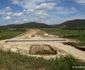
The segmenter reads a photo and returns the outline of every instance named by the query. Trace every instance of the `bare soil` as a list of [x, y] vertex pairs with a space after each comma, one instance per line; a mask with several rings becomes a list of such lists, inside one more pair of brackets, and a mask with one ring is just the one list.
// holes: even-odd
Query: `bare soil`
[[[57, 37], [59, 36], [50, 35], [43, 31], [39, 29], [31, 29], [29, 30], [23, 34], [20, 35], [14, 38], [0, 41], [0, 49], [5, 50], [5, 51], [10, 49], [11, 51], [16, 52], [18, 51], [19, 52], [23, 54], [27, 54], [28, 56], [39, 57], [45, 57], [43, 58], [48, 59], [58, 57], [61, 55], [63, 55], [64, 56], [69, 54], [79, 59], [85, 60], [85, 52], [82, 51], [72, 46], [73, 45], [63, 44], [63, 43], [59, 41], [58, 43], [58, 41], [54, 42], [53, 41], [51, 42], [43, 42], [45, 41], [41, 42], [7, 42], [5, 41], [12, 40], [66, 40], [68, 43], [69, 40], [62, 38]], [[46, 51], [47, 52], [49, 52], [50, 54], [51, 55], [47, 55], [48, 54], [46, 53], [47, 54], [45, 55], [37, 54], [31, 54], [29, 53], [34, 53], [38, 52], [42, 53], [43, 52], [45, 54]], [[56, 52], [55, 56], [53, 53], [55, 53]], [[35, 45], [34, 47], [32, 46]], [[47, 45], [49, 46], [46, 46]]]

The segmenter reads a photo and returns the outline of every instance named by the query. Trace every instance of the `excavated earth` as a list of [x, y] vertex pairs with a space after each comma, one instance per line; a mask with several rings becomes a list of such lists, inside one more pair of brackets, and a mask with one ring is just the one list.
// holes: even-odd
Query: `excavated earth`
[[5, 51], [10, 50], [14, 52], [19, 52], [23, 54], [25, 54], [29, 56], [38, 57], [42, 57], [46, 59], [48, 59], [58, 57], [62, 55], [64, 56], [69, 54], [79, 59], [85, 60], [85, 52], [82, 51], [75, 48], [75, 47], [68, 45], [62, 43], [69, 42], [69, 40], [63, 38], [59, 38], [59, 37], [54, 35], [50, 35], [43, 31], [39, 29], [31, 29], [22, 34], [14, 38], [5, 40], [1, 40], [0, 43], [0, 49], [5, 50]]

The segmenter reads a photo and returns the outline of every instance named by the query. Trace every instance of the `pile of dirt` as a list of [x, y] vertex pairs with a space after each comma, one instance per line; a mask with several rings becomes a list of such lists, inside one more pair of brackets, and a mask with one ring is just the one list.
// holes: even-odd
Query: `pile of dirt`
[[57, 52], [52, 46], [45, 44], [34, 44], [30, 46], [30, 50], [29, 54], [33, 54], [46, 55], [50, 55], [57, 54]]

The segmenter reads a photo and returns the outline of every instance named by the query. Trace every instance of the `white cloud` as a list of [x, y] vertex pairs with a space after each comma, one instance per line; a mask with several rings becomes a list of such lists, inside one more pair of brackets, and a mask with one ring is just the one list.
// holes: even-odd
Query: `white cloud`
[[12, 0], [13, 5], [14, 4], [18, 4], [19, 3], [18, 0]]
[[32, 13], [36, 11], [32, 9], [27, 9], [29, 10], [23, 10], [28, 13]]
[[47, 13], [48, 9], [49, 10], [55, 9], [54, 8], [56, 4], [57, 3], [50, 2], [48, 3], [42, 3], [38, 5], [35, 5], [37, 6], [33, 9], [24, 9], [23, 12], [25, 12], [29, 14], [34, 15], [41, 18], [46, 18], [48, 14]]
[[36, 7], [37, 4], [35, 3], [44, 2], [46, 1], [44, 0], [12, 0], [13, 5], [14, 4], [17, 4], [23, 7], [24, 8], [28, 9], [32, 9]]
[[6, 11], [10, 11], [12, 9], [8, 6], [4, 9], [6, 9]]
[[78, 3], [85, 4], [85, 0], [75, 0], [77, 4]]
[[55, 8], [53, 7], [57, 4], [55, 3], [43, 3], [41, 4], [35, 7], [37, 8], [35, 9], [44, 10]]
[[5, 13], [6, 12], [0, 11], [0, 15], [4, 15]]
[[20, 21], [16, 20], [15, 23], [18, 23]]
[[11, 18], [10, 16], [7, 16], [3, 19], [8, 20], [12, 19]]
[[23, 19], [23, 22], [29, 21], [27, 19]]
[[42, 11], [38, 11], [34, 13], [36, 14], [35, 15], [40, 17], [41, 18], [46, 18], [47, 16], [47, 14]]
[[61, 15], [67, 15], [72, 14], [77, 12], [76, 8], [74, 7], [67, 9], [69, 8], [61, 7], [56, 7], [56, 14]]
[[12, 12], [7, 12], [6, 15], [12, 15], [14, 13]]
[[12, 15], [18, 17], [23, 15], [23, 13], [21, 12], [17, 13], [14, 13], [14, 15]]
[[[36, 18], [38, 17], [38, 18], [40, 17], [40, 18], [45, 18], [48, 14], [47, 13], [48, 10], [52, 10], [55, 6], [57, 4], [55, 2], [53, 2], [54, 0], [50, 0], [50, 1], [49, 0], [12, 0], [12, 2], [13, 4], [16, 4], [24, 8], [23, 13], [27, 13], [28, 14], [36, 16]], [[48, 1], [48, 2], [47, 1]], [[46, 2], [47, 2], [47, 3]]]
[[2, 16], [7, 14], [7, 13], [11, 11], [11, 8], [9, 6], [5, 7], [5, 8], [0, 10], [0, 15], [2, 15]]

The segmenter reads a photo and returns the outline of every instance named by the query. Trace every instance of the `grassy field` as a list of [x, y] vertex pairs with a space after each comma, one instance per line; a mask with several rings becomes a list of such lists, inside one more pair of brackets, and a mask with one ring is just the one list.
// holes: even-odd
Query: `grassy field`
[[52, 59], [47, 60], [42, 58], [29, 57], [25, 55], [19, 54], [21, 53], [16, 53], [8, 51], [4, 51], [0, 50], [0, 70], [85, 70], [85, 69], [81, 68], [83, 69], [80, 69], [72, 68], [72, 66], [85, 66], [85, 62], [79, 61], [81, 60], [75, 59], [75, 58], [71, 56], [67, 56], [63, 57], [62, 56], [59, 58], [54, 59], [56, 60]]
[[85, 30], [72, 30], [62, 29], [54, 28], [50, 28], [48, 29], [41, 29], [44, 30], [46, 32], [50, 34], [53, 34], [61, 37], [73, 39], [79, 40], [81, 45], [85, 45]]
[[21, 30], [14, 31], [4, 30], [0, 30], [0, 40], [2, 40], [12, 38], [17, 36], [18, 35], [22, 34], [22, 33], [26, 31], [19, 31]]

